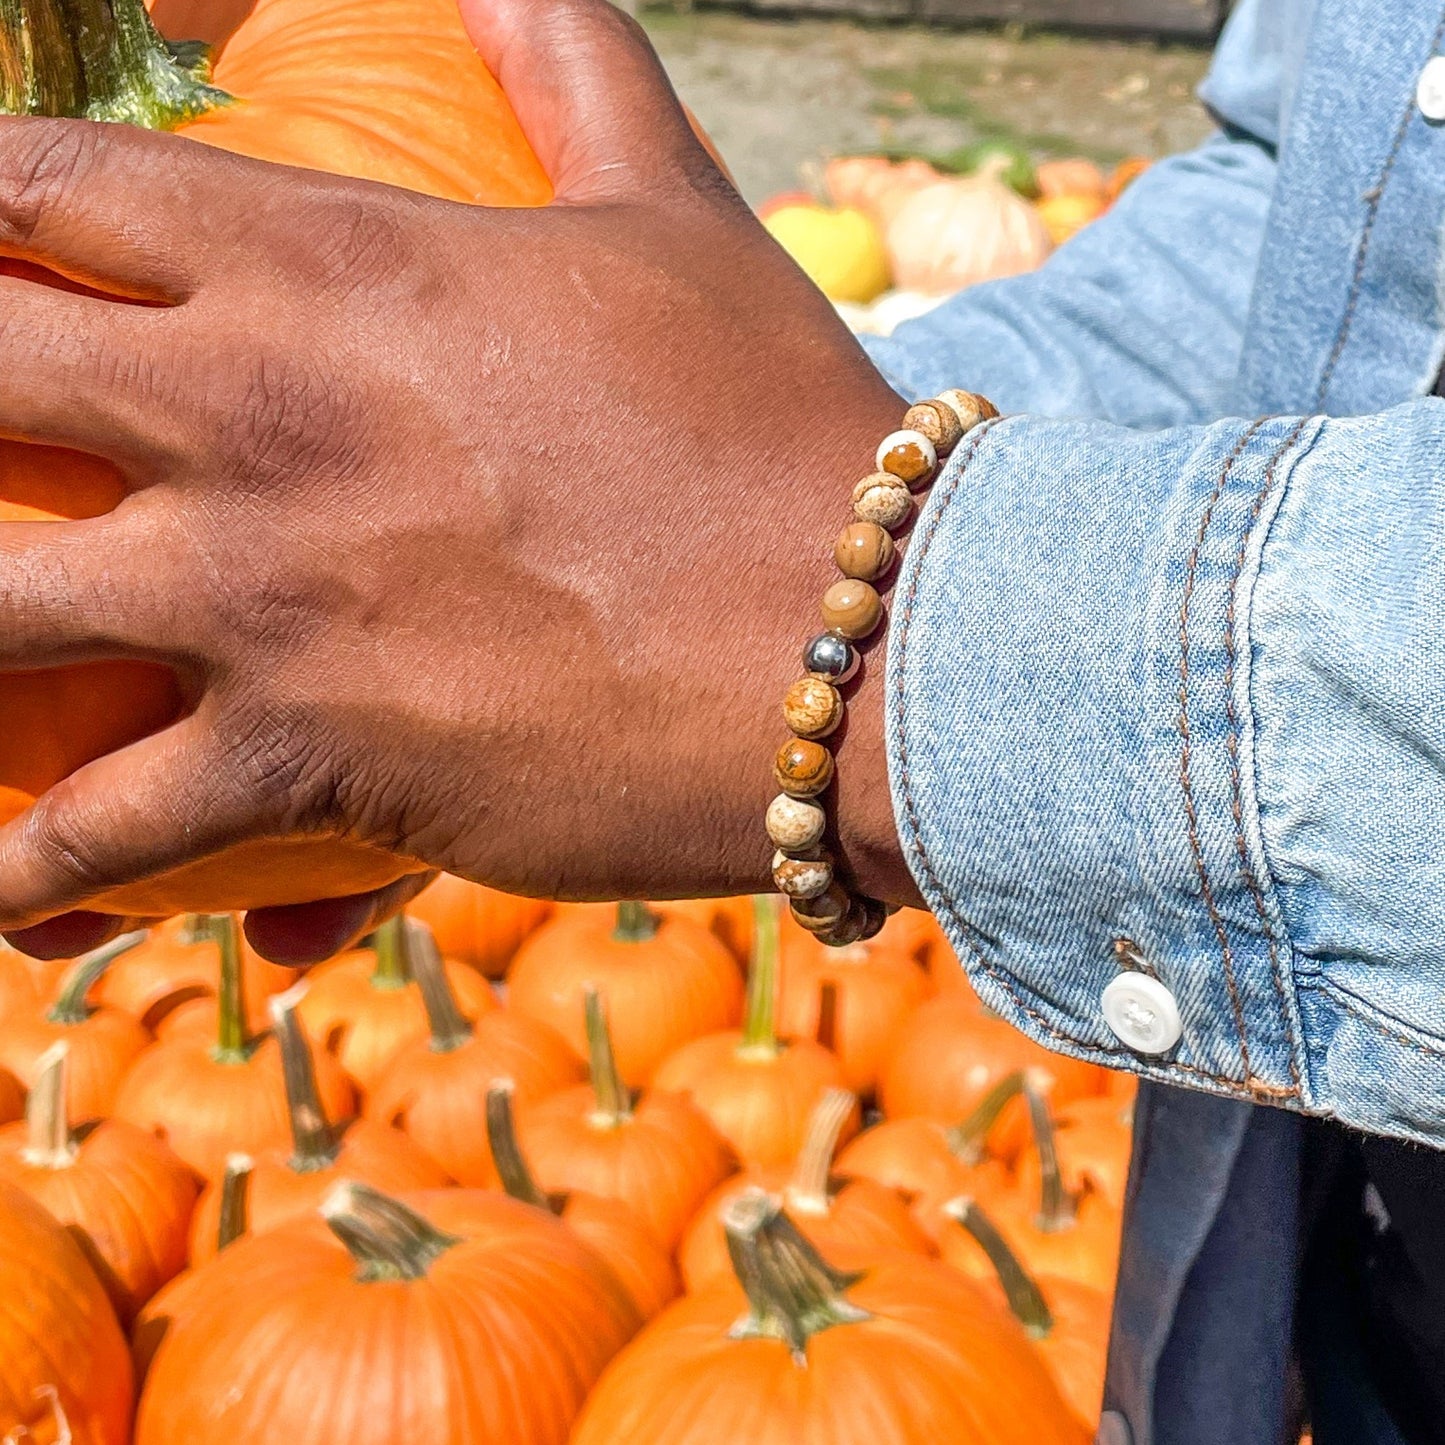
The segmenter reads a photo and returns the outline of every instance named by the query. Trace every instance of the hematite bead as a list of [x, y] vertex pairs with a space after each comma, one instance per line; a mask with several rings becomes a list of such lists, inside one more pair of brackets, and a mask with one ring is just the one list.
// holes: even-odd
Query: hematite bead
[[833, 756], [829, 749], [820, 743], [793, 737], [779, 749], [775, 759], [774, 778], [778, 787], [789, 796], [802, 799], [814, 798], [826, 790], [833, 778], [835, 769]]
[[838, 686], [845, 684], [855, 676], [859, 665], [859, 654], [848, 640], [831, 633], [824, 633], [812, 638], [803, 651], [803, 668], [812, 676]]

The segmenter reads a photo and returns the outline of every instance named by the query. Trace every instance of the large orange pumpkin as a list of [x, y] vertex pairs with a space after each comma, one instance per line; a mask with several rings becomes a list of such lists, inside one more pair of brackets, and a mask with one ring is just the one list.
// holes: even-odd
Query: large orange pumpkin
[[593, 1393], [572, 1437], [572, 1445], [702, 1445], [743, 1440], [750, 1445], [793, 1445], [805, 1441], [841, 1445], [916, 1445], [952, 1442], [994, 1445], [1082, 1445], [1087, 1438], [1015, 1320], [964, 1278], [936, 1262], [898, 1255], [859, 1278], [840, 1274], [825, 1263], [761, 1192], [733, 1202], [725, 1218], [739, 1278], [746, 1281], [746, 1302], [731, 1282], [684, 1299], [660, 1316], [609, 1368]]
[[[266, 160], [353, 175], [465, 202], [499, 205], [545, 205], [551, 189], [496, 82], [490, 77], [466, 35], [454, 0], [389, 0], [384, 7], [347, 0], [255, 0], [242, 20], [234, 3], [169, 3], [169, 19], [224, 39], [214, 58], [213, 84], [235, 100], [231, 105], [186, 75], [154, 36], [140, 48], [136, 68], [169, 66], [181, 95], [168, 113], [144, 92], [155, 83], [135, 79], [136, 115], [207, 144]], [[87, 762], [165, 726], [184, 711], [180, 691], [170, 672], [149, 664], [109, 661], [0, 676], [0, 822], [18, 815], [42, 792]], [[296, 838], [247, 844], [105, 897], [94, 906], [130, 915], [169, 914], [189, 909], [226, 910], [356, 893], [388, 882], [415, 866], [364, 844]], [[102, 460], [0, 440], [0, 521], [97, 517], [114, 509], [127, 491], [119, 472]], [[38, 70], [74, 69], [73, 46], [36, 43]], [[117, 65], [103, 35], [87, 56], [87, 65]], [[143, 18], [137, 0], [108, 0], [132, 26]], [[57, 83], [49, 93], [64, 94], [75, 88]]]
[[581, 1402], [607, 1362], [638, 1328], [640, 1318], [607, 1265], [558, 1220], [500, 1194], [447, 1190], [392, 1199], [361, 1186], [339, 1185], [324, 1205], [325, 1220], [299, 1220], [236, 1244], [201, 1270], [151, 1363], [136, 1424], [135, 1445], [400, 1445], [411, 1440], [489, 1445], [563, 1445]]
[[102, 1285], [67, 1230], [49, 1212], [16, 1185], [0, 1180], [0, 1298], [5, 1307], [0, 1316], [0, 1422], [8, 1439], [56, 1445], [127, 1445], [133, 1392], [132, 1368], [126, 1344]]

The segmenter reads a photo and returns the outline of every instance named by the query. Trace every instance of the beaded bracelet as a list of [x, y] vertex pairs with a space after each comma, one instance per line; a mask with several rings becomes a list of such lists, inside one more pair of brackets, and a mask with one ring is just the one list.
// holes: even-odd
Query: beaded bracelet
[[915, 493], [924, 492], [936, 478], [940, 464], [969, 430], [1000, 413], [988, 400], [967, 391], [951, 390], [907, 410], [901, 430], [888, 435], [877, 450], [876, 470], [857, 483], [852, 494], [853, 518], [836, 539], [833, 556], [843, 578], [825, 590], [820, 608], [826, 630], [808, 642], [803, 654], [804, 675], [788, 687], [782, 710], [792, 735], [774, 758], [774, 780], [781, 791], [766, 810], [766, 830], [776, 849], [772, 870], [775, 887], [789, 899], [793, 919], [828, 946], [840, 947], [875, 936], [891, 912], [884, 903], [850, 890], [837, 876], [833, 856], [823, 843], [829, 820], [820, 800], [835, 778], [834, 754], [823, 742], [841, 726], [847, 706], [840, 690], [856, 676], [860, 664], [857, 644], [875, 633], [885, 614], [878, 584], [893, 567], [898, 551], [893, 535], [912, 519]]

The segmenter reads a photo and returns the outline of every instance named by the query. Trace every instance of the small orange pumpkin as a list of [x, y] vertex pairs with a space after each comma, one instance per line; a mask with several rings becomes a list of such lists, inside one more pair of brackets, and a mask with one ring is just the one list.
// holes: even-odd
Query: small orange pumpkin
[[443, 956], [471, 967], [492, 980], [503, 977], [515, 953], [528, 936], [552, 917], [553, 903], [510, 895], [443, 873], [409, 905], [412, 916], [432, 930]]
[[678, 914], [660, 915], [644, 903], [624, 902], [616, 906], [578, 905], [560, 909], [556, 917], [528, 939], [515, 957], [508, 978], [508, 1007], [555, 1030], [570, 1043], [580, 1059], [587, 1059], [588, 1045], [583, 1026], [583, 993], [590, 986], [608, 998], [618, 1065], [626, 1082], [635, 1088], [649, 1084], [660, 1062], [679, 1044], [738, 1022], [743, 988], [733, 956], [708, 929]]
[[[776, 899], [761, 896], [755, 900], [755, 944], [747, 988], [747, 1016], [742, 1030], [712, 1033], [682, 1045], [664, 1061], [654, 1077], [656, 1090], [684, 1095], [706, 1115], [744, 1164], [764, 1168], [789, 1166], [803, 1145], [812, 1111], [827, 1090], [844, 1086], [844, 1071], [836, 1056], [811, 1038], [781, 1039], [775, 1025], [779, 936]], [[844, 1128], [849, 1135], [857, 1128], [856, 1112]]]
[[71, 1128], [67, 1111], [66, 1085], [68, 1044], [61, 1040], [49, 1051], [28, 1101], [26, 1122], [0, 1130], [0, 1176], [19, 1186], [69, 1228], [105, 1286], [122, 1324], [128, 1326], [142, 1305], [184, 1267], [187, 1232], [199, 1187], [193, 1172], [155, 1137], [117, 1120], [93, 1121], [80, 1131]]
[[590, 1084], [559, 1093], [519, 1112], [518, 1131], [521, 1147], [542, 1189], [562, 1195], [579, 1192], [624, 1202], [666, 1249], [672, 1250], [705, 1195], [734, 1169], [732, 1154], [705, 1116], [683, 1097], [654, 1088], [635, 1099], [623, 1081], [614, 1056], [603, 999], [594, 988], [584, 994], [585, 1023], [590, 1047]]
[[1105, 199], [1108, 184], [1102, 171], [1094, 162], [1081, 158], [1069, 158], [1042, 161], [1035, 166], [1035, 174], [1040, 197], [1044, 200], [1065, 196], [1090, 195]]

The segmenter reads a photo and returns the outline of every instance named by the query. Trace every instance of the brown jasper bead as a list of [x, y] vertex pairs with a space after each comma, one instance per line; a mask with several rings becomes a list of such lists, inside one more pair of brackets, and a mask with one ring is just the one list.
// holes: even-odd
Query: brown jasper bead
[[998, 409], [986, 398], [977, 394], [958, 389], [952, 389], [942, 393], [935, 401], [949, 408], [955, 413], [965, 433], [982, 422], [999, 416]]
[[958, 415], [952, 408], [941, 402], [931, 401], [914, 405], [906, 414], [903, 421], [903, 428], [917, 431], [928, 437], [939, 455], [946, 455], [954, 449], [963, 435], [963, 429]]
[[868, 934], [870, 900], [858, 898], [852, 900], [846, 914], [829, 928], [815, 931], [818, 941], [827, 947], [842, 948], [859, 942], [872, 935]]
[[831, 631], [850, 640], [859, 640], [867, 637], [875, 631], [882, 617], [882, 603], [879, 594], [869, 582], [853, 579], [847, 579], [831, 585], [824, 594], [820, 610], [824, 625]]
[[937, 469], [937, 454], [931, 442], [919, 432], [902, 431], [893, 434], [880, 446], [876, 460], [880, 470], [897, 476], [914, 490], [920, 490], [931, 481]]
[[808, 899], [823, 894], [833, 881], [833, 869], [831, 855], [824, 849], [815, 847], [799, 857], [780, 851], [775, 854], [772, 865], [772, 877], [777, 890], [790, 898]]
[[859, 521], [846, 526], [835, 541], [834, 558], [839, 569], [845, 576], [853, 579], [869, 581], [881, 576], [892, 566], [896, 553], [892, 537], [876, 523]]
[[789, 687], [784, 700], [784, 717], [789, 729], [802, 739], [819, 739], [831, 735], [841, 723], [844, 713], [844, 704], [841, 694], [827, 682], [810, 676], [798, 679]]
[[879, 472], [866, 477], [856, 484], [852, 495], [853, 513], [860, 521], [871, 522], [884, 528], [895, 529], [908, 519], [913, 509], [912, 497], [905, 482], [888, 472]]
[[790, 901], [790, 911], [795, 921], [809, 933], [820, 934], [831, 931], [845, 919], [852, 905], [851, 895], [836, 880], [821, 894], [811, 899], [794, 899]]
[[794, 737], [782, 746], [775, 758], [774, 777], [779, 788], [790, 797], [808, 799], [816, 797], [827, 789], [834, 775], [834, 760], [831, 752], [820, 743]]
[[781, 794], [772, 800], [766, 812], [765, 825], [770, 839], [777, 848], [792, 852], [806, 850], [818, 844], [824, 835], [826, 828], [826, 814], [819, 804]]

